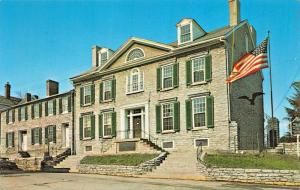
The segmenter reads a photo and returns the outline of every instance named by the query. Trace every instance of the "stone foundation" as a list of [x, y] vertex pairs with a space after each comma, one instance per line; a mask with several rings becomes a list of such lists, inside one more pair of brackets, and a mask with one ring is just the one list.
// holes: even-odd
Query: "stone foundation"
[[42, 158], [18, 158], [13, 161], [14, 162], [15, 162], [18, 167], [19, 168], [23, 170], [24, 171], [40, 171], [41, 167], [41, 164]]

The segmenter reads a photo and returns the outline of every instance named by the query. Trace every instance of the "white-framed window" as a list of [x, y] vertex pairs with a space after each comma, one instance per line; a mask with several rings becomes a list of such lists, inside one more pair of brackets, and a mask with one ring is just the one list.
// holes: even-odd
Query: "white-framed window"
[[40, 111], [39, 106], [41, 105], [37, 104], [34, 104], [34, 118], [39, 118], [40, 116]]
[[8, 123], [13, 123], [13, 110], [9, 110], [8, 113]]
[[190, 61], [192, 61], [192, 82], [195, 83], [201, 82], [205, 81], [205, 57], [196, 57], [198, 58], [194, 58]]
[[104, 137], [109, 136], [113, 135], [112, 134], [112, 112], [104, 112], [103, 115], [103, 135]]
[[49, 100], [48, 103], [48, 115], [50, 116], [54, 114], [54, 101], [53, 100]]
[[245, 51], [248, 52], [249, 52], [249, 45], [248, 36], [249, 35], [245, 34]]
[[40, 136], [40, 130], [39, 132], [40, 129], [39, 128], [35, 128], [33, 131], [34, 135], [33, 133], [34, 137], [33, 136], [34, 140], [34, 144], [39, 144], [39, 138], [40, 140], [39, 134]]
[[206, 126], [206, 97], [197, 97], [192, 99], [192, 103], [193, 121], [193, 128], [204, 127]]
[[112, 98], [112, 80], [106, 80], [108, 81], [103, 81], [103, 100], [111, 100]]
[[108, 52], [104, 52], [100, 53], [100, 58], [101, 64], [103, 64], [107, 62], [108, 58]]
[[67, 113], [68, 111], [68, 96], [64, 96], [66, 97], [62, 97], [62, 113]]
[[130, 61], [142, 58], [144, 57], [144, 53], [142, 49], [138, 48], [136, 48], [132, 50], [128, 53], [126, 61]]
[[209, 139], [207, 138], [200, 138], [198, 139], [194, 139], [194, 147], [197, 148], [199, 146], [205, 147], [209, 146]]
[[48, 133], [48, 140], [47, 138], [48, 142], [53, 142], [54, 140], [54, 126], [49, 126], [47, 127]]
[[165, 131], [174, 130], [174, 104], [172, 103], [164, 103], [166, 104], [162, 104], [161, 109], [162, 107], [162, 130]]
[[86, 138], [90, 138], [91, 136], [91, 115], [86, 115], [84, 116], [83, 117], [83, 137]]
[[180, 42], [183, 43], [191, 41], [191, 25], [189, 24], [185, 25], [180, 27]]
[[13, 147], [13, 140], [14, 142], [13, 136], [13, 132], [9, 132], [7, 135], [7, 139], [8, 137], [7, 142], [8, 143], [7, 146], [9, 147]]
[[173, 86], [173, 64], [169, 65], [167, 65], [162, 67], [162, 88], [165, 89], [172, 88]]
[[91, 96], [91, 89], [92, 91], [91, 87], [92, 89], [91, 85], [87, 85], [89, 86], [84, 86], [83, 89], [84, 97], [83, 95], [84, 99], [83, 105], [84, 103], [84, 105], [91, 104], [91, 98], [92, 94]]
[[133, 93], [137, 92], [145, 90], [144, 89], [144, 77], [143, 72], [141, 72], [137, 69], [133, 69], [129, 75], [128, 74], [127, 81], [127, 93]]
[[21, 119], [20, 117], [21, 121], [25, 121], [26, 119], [26, 114], [25, 116], [26, 112], [25, 114], [26, 111], [26, 107], [24, 106], [20, 108], [20, 113], [21, 111], [20, 115]]

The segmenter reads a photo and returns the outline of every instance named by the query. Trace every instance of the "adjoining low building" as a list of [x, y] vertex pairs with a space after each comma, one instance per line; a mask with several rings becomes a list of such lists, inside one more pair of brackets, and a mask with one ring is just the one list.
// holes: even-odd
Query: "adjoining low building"
[[268, 119], [267, 128], [266, 126], [267, 130], [267, 148], [272, 148], [277, 146], [278, 145], [280, 136], [279, 132], [279, 120], [276, 117]]
[[11, 107], [12, 106], [16, 105], [22, 100], [19, 98], [11, 96], [11, 85], [7, 82], [5, 85], [5, 95], [3, 96], [0, 95], [0, 112], [6, 109]]
[[292, 119], [294, 120], [290, 122], [289, 127], [289, 131], [291, 135], [292, 136], [297, 136], [295, 135], [300, 134], [300, 118], [298, 117], [294, 118], [296, 119]]
[[48, 79], [47, 84], [47, 97], [39, 100], [37, 96], [33, 97], [28, 92], [24, 98], [19, 104], [12, 106], [1, 113], [1, 150], [1, 156], [10, 158], [11, 159], [19, 157], [42, 157], [50, 152], [50, 155], [56, 155], [61, 153], [70, 148], [74, 151], [73, 122], [73, 105], [74, 93], [71, 91], [59, 94], [59, 87], [57, 82]]

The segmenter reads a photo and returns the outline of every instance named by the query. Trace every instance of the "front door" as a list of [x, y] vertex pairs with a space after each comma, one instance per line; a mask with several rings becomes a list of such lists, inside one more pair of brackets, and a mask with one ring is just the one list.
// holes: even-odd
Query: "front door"
[[69, 128], [68, 124], [64, 124], [62, 127], [62, 143], [63, 147], [67, 147], [65, 148], [69, 147]]
[[141, 116], [133, 116], [133, 138], [141, 138], [141, 125], [142, 127], [141, 120]]
[[22, 151], [27, 151], [27, 133], [22, 133], [21, 136], [22, 134], [21, 141], [22, 139], [21, 145]]

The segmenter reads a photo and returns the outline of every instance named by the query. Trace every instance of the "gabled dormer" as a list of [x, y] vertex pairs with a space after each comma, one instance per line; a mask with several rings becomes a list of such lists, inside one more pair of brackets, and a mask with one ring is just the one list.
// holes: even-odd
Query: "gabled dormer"
[[99, 67], [105, 64], [108, 60], [113, 54], [114, 53], [111, 49], [103, 47], [93, 46], [92, 49], [92, 63], [93, 67]]
[[193, 42], [196, 39], [202, 36], [206, 33], [198, 23], [193, 19], [189, 19], [185, 18], [187, 19], [183, 19], [176, 25], [177, 27], [177, 39], [178, 45], [184, 44], [189, 42]]

